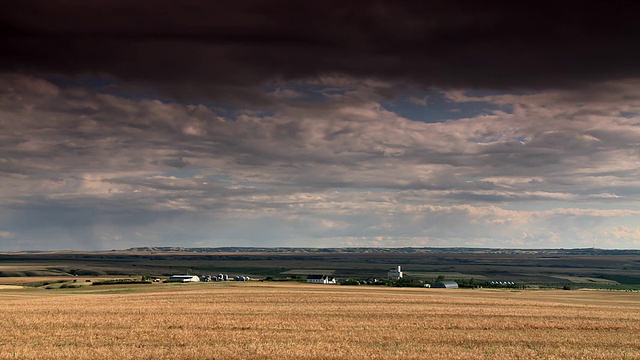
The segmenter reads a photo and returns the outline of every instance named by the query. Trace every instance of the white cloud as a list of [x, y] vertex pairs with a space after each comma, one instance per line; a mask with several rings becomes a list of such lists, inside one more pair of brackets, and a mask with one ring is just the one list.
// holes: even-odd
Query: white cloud
[[607, 229], [603, 231], [606, 234], [619, 239], [638, 241], [640, 241], [640, 228], [634, 228], [626, 226], [621, 225]]

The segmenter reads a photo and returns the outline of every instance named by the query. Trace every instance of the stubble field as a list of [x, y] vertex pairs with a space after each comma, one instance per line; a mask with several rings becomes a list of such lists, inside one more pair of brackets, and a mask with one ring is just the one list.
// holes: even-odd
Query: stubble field
[[409, 289], [266, 283], [202, 283], [198, 284], [157, 284], [141, 286], [115, 286], [52, 290], [7, 288], [0, 291], [0, 359], [390, 359], [640, 359], [640, 296], [635, 293], [591, 291], [518, 291]]

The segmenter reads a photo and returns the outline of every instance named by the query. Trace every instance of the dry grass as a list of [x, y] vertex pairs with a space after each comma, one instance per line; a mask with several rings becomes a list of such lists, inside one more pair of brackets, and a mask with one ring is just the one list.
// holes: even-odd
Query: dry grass
[[78, 284], [84, 284], [88, 280], [92, 282], [113, 279], [118, 279], [129, 278], [126, 276], [102, 276], [98, 277], [92, 276], [39, 276], [18, 276], [14, 277], [0, 277], [0, 285], [25, 285], [36, 284], [46, 282], [54, 283], [59, 282], [72, 282], [74, 281]]
[[286, 284], [219, 284], [165, 284], [141, 287], [121, 286], [97, 289], [38, 290], [40, 289], [0, 290], [0, 359], [325, 359], [640, 359], [640, 296], [628, 293], [564, 291], [518, 291], [402, 289]]

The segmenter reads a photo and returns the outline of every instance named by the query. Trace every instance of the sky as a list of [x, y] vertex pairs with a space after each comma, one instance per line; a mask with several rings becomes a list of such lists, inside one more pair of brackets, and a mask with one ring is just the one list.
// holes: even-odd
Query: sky
[[315, 1], [29, 1], [5, 1], [0, 16], [0, 208], [0, 251], [45, 250], [105, 250], [144, 246], [218, 247], [222, 246], [351, 247], [640, 248], [640, 48], [639, 3], [634, 1], [598, 2], [570, 1]]

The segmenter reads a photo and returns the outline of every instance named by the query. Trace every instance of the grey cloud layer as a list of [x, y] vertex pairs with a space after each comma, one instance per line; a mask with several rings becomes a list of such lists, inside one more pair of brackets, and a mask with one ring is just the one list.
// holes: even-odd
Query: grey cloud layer
[[[464, 101], [505, 105], [510, 111], [499, 110], [476, 117], [439, 123], [409, 121], [383, 108], [379, 89], [392, 85], [345, 78], [317, 80], [315, 86], [334, 89], [323, 100], [303, 100], [284, 82], [276, 93], [285, 94], [268, 114], [243, 109], [228, 115], [211, 107], [118, 96], [80, 87], [59, 87], [41, 78], [7, 74], [0, 76], [0, 174], [2, 178], [1, 243], [6, 247], [113, 247], [137, 244], [184, 244], [209, 246], [235, 244], [340, 246], [345, 245], [453, 245], [537, 247], [589, 245], [595, 233], [610, 247], [632, 247], [640, 245], [636, 226], [639, 188], [640, 90], [634, 81], [605, 82], [581, 92], [558, 90], [519, 95], [470, 96], [457, 90], [444, 93], [453, 106]], [[608, 93], [597, 101], [584, 102], [586, 94]], [[49, 237], [52, 242], [34, 240]]]

